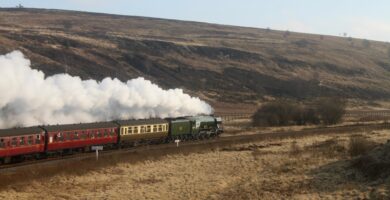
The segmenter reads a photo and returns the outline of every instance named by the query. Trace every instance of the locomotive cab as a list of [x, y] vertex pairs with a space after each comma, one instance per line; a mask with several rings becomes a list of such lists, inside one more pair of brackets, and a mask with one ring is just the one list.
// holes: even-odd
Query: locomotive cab
[[223, 129], [222, 118], [220, 117], [215, 117], [215, 121], [217, 126], [217, 135], [221, 134], [221, 132], [222, 134], [224, 130]]

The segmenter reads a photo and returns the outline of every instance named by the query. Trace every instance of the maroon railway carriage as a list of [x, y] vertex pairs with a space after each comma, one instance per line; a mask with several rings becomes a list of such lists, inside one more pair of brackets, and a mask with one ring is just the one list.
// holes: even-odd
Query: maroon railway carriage
[[22, 159], [26, 156], [31, 155], [38, 155], [45, 152], [45, 131], [38, 127], [30, 127], [28, 128], [6, 129], [0, 130], [0, 162], [9, 163], [13, 159]]
[[91, 146], [99, 145], [110, 146], [114, 146], [118, 141], [118, 125], [114, 123], [110, 122], [103, 122], [99, 123], [78, 124], [68, 125], [62, 125], [46, 126], [42, 127], [47, 131], [47, 152], [61, 152], [69, 150], [84, 150], [89, 151]]

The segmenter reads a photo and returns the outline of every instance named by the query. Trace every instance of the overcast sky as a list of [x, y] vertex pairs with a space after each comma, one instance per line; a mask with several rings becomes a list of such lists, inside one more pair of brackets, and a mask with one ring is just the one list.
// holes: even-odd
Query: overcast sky
[[25, 7], [48, 8], [88, 11], [164, 18], [186, 20], [255, 27], [294, 31], [333, 35], [341, 35], [346, 32], [349, 36], [377, 40], [390, 41], [390, 1], [386, 0], [377, 0], [373, 1], [365, 0], [63, 0], [59, 1], [49, 0], [0, 0], [0, 7], [13, 7], [20, 3]]

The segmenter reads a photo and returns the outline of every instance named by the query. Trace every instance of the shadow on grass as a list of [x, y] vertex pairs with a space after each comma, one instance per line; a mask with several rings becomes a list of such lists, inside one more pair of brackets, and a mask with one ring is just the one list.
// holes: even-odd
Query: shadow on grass
[[313, 191], [317, 193], [330, 193], [343, 190], [348, 191], [354, 190], [368, 195], [368, 199], [389, 199], [390, 195], [390, 143], [386, 144], [380, 145], [368, 152], [358, 156], [341, 160], [324, 165], [307, 173], [311, 176], [310, 184]]

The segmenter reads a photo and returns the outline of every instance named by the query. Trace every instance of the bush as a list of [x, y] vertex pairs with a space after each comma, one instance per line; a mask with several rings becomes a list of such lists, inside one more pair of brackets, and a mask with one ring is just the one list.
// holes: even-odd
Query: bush
[[343, 99], [337, 98], [321, 98], [317, 103], [317, 111], [323, 123], [328, 125], [331, 124], [335, 124], [339, 123], [342, 119], [342, 118], [345, 113], [346, 103]]
[[[376, 180], [382, 176], [387, 177], [389, 176], [390, 163], [386, 160], [378, 160], [373, 157], [369, 155], [366, 155], [359, 157], [352, 161], [351, 166], [357, 169], [368, 178], [371, 180]], [[385, 198], [376, 198], [379, 199], [387, 199]]]
[[349, 153], [351, 157], [359, 156], [365, 154], [376, 146], [376, 143], [373, 142], [369, 140], [362, 136], [352, 136], [350, 137], [349, 148]]
[[284, 102], [280, 101], [273, 102], [267, 103], [260, 107], [257, 111], [253, 116], [252, 121], [254, 126], [277, 126], [294, 125], [317, 124], [320, 122], [318, 115], [314, 108], [308, 108], [302, 105], [295, 103], [287, 101]]
[[345, 112], [346, 103], [344, 100], [337, 98], [322, 98], [317, 102], [316, 106], [306, 106], [296, 103], [289, 101], [278, 101], [267, 103], [258, 109], [252, 118], [253, 126], [276, 126], [295, 125], [318, 124], [322, 123], [327, 124], [335, 124], [340, 122]]
[[304, 111], [303, 118], [304, 120], [304, 124], [320, 124], [320, 122], [321, 122], [319, 117], [318, 114], [317, 110], [313, 108], [306, 108]]
[[278, 102], [271, 102], [264, 105], [257, 110], [253, 117], [253, 125], [256, 126], [279, 126], [288, 125], [288, 124], [292, 119], [294, 107], [295, 106], [291, 103], [287, 102], [276, 101]]
[[[377, 180], [381, 178], [381, 179], [389, 177], [390, 173], [390, 160], [388, 154], [390, 147], [389, 143], [382, 145], [378, 145], [374, 143], [374, 144], [371, 148], [375, 147], [376, 145], [380, 147], [375, 149], [364, 155], [358, 157], [352, 160], [351, 164], [352, 166], [353, 167], [357, 169], [364, 175], [368, 178], [372, 180]], [[369, 143], [373, 143], [372, 141], [368, 141]], [[385, 199], [387, 198], [383, 198], [381, 199]]]

